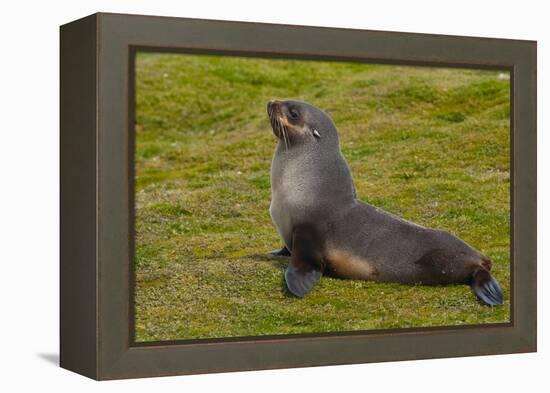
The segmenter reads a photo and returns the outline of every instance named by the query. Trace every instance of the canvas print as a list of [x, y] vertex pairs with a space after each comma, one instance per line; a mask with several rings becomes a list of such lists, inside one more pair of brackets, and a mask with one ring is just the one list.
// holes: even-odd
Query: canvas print
[[370, 330], [482, 325], [510, 322], [510, 71], [332, 61], [144, 52], [135, 54], [134, 201], [135, 259], [133, 296], [134, 340], [140, 342], [353, 332]]

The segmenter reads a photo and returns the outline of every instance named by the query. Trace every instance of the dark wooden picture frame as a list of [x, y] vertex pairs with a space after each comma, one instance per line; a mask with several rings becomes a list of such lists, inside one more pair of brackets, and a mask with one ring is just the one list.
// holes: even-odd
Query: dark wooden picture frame
[[[61, 26], [61, 304], [60, 315], [61, 337], [60, 362], [62, 367], [98, 380], [184, 374], [326, 365], [527, 352], [536, 350], [536, 42], [527, 41], [232, 22], [99, 13]], [[236, 55], [369, 62], [377, 63], [509, 70], [511, 74], [511, 319], [510, 323], [472, 326], [364, 331], [349, 333], [230, 338], [145, 344], [133, 342], [133, 135], [132, 131], [134, 112], [133, 60], [138, 49], [172, 52], [230, 54]]]

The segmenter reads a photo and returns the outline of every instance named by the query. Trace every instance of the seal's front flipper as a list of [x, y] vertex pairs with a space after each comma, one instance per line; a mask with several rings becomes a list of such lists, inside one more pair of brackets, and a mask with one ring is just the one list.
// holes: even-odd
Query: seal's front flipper
[[322, 275], [322, 271], [313, 269], [309, 270], [301, 270], [295, 266], [291, 262], [285, 271], [285, 279], [288, 290], [294, 295], [298, 297], [303, 297], [310, 292], [314, 285], [318, 282]]
[[318, 237], [313, 229], [308, 227], [298, 227], [293, 232], [293, 251], [291, 257], [291, 261], [285, 272], [285, 279], [288, 290], [297, 297], [302, 297], [308, 294], [321, 277], [324, 269], [321, 253], [321, 244]]
[[498, 282], [487, 270], [480, 268], [474, 273], [471, 284], [472, 290], [476, 295], [484, 304], [492, 306], [503, 305], [503, 294]]
[[283, 248], [279, 250], [274, 250], [269, 253], [275, 256], [288, 257], [292, 255], [286, 246], [283, 246]]

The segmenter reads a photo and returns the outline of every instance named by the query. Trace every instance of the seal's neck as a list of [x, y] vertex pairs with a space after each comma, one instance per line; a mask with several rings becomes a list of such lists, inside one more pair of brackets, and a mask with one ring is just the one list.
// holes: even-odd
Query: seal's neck
[[307, 144], [294, 146], [287, 148], [283, 143], [279, 142], [273, 158], [271, 175], [272, 191], [283, 196], [292, 196], [293, 200], [303, 203], [310, 201], [316, 205], [322, 200], [333, 201], [337, 200], [342, 203], [351, 202], [355, 199], [355, 191], [351, 174], [348, 166], [338, 147], [332, 148], [318, 144]]

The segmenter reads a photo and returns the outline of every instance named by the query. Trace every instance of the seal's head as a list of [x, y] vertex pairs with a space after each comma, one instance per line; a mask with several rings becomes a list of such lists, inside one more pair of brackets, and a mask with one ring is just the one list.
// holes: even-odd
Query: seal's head
[[320, 143], [324, 144], [338, 142], [337, 131], [332, 121], [328, 115], [318, 108], [310, 104], [304, 102], [288, 100], [286, 101], [273, 100], [268, 102], [267, 107], [267, 111], [274, 134], [284, 144], [286, 148], [306, 143]]

